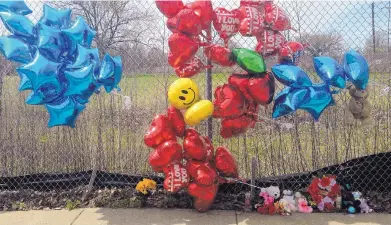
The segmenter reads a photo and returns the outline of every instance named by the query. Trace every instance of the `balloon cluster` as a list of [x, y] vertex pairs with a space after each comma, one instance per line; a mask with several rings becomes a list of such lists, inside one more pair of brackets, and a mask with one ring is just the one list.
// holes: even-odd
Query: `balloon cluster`
[[[210, 139], [206, 136], [202, 136], [194, 129], [186, 129], [186, 124], [183, 116], [179, 109], [170, 106], [167, 111], [166, 115], [163, 114], [155, 116], [148, 131], [143, 138], [146, 145], [154, 149], [149, 156], [149, 163], [155, 172], [162, 172], [165, 174], [164, 187], [168, 192], [175, 193], [182, 189], [187, 188], [188, 193], [194, 197], [194, 207], [201, 212], [207, 211], [213, 203], [218, 190], [218, 186], [219, 182], [224, 180], [219, 176], [230, 177], [238, 177], [237, 165], [229, 150], [224, 147], [218, 147], [215, 152], [214, 147]], [[183, 147], [178, 143], [177, 138], [183, 138]], [[182, 164], [184, 158], [187, 160], [186, 165]]]
[[111, 92], [114, 88], [117, 88], [122, 76], [122, 63], [120, 57], [113, 57], [107, 54], [101, 62], [97, 48], [90, 49], [96, 32], [90, 28], [82, 17], [78, 17], [75, 22], [71, 23], [71, 10], [58, 10], [45, 4], [43, 14], [38, 23], [34, 24], [25, 16], [32, 12], [23, 1], [6, 1], [0, 3], [0, 18], [7, 29], [12, 35], [0, 37], [0, 50], [7, 59], [22, 64], [17, 69], [20, 79], [19, 91], [32, 90], [26, 100], [26, 104], [37, 105], [44, 105], [50, 114], [49, 127], [65, 125], [66, 126], [75, 127], [77, 116], [83, 111], [91, 96], [103, 86], [107, 92]]
[[369, 79], [369, 71], [368, 64], [363, 56], [352, 50], [344, 54], [343, 62], [340, 65], [334, 58], [322, 56], [313, 58], [315, 71], [324, 83], [318, 84], [314, 84], [306, 73], [300, 67], [287, 63], [276, 65], [272, 67], [272, 71], [277, 80], [287, 86], [276, 96], [273, 111], [273, 118], [284, 116], [296, 111], [298, 109], [302, 109], [310, 113], [316, 121], [318, 120], [322, 112], [329, 106], [335, 104], [332, 95], [339, 92], [331, 91], [331, 86], [341, 89], [346, 88], [346, 82], [349, 81], [359, 90], [365, 90]]

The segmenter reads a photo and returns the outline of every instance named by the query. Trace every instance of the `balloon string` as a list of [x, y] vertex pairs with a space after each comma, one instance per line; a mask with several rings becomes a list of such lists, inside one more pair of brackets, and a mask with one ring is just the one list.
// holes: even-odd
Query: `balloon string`
[[240, 179], [230, 178], [223, 178], [226, 180], [231, 182], [235, 182], [239, 183], [252, 187], [260, 189], [263, 189], [260, 187], [255, 185], [249, 184], [244, 181], [243, 180], [245, 179], [238, 180]]

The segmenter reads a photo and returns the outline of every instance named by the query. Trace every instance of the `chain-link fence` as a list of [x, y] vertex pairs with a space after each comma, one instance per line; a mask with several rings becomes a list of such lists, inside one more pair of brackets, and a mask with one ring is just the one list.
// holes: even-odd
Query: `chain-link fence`
[[[79, 119], [75, 129], [63, 127], [47, 128], [48, 115], [42, 107], [25, 105], [24, 100], [27, 94], [17, 92], [18, 78], [15, 73], [16, 65], [10, 64], [1, 56], [1, 67], [0, 141], [0, 188], [29, 188], [29, 184], [49, 189], [63, 185], [70, 187], [88, 184], [93, 169], [106, 172], [98, 172], [95, 182], [103, 188], [118, 184], [129, 185], [137, 183], [139, 177], [128, 177], [118, 174], [125, 174], [149, 176], [155, 175], [146, 161], [151, 150], [144, 145], [143, 137], [153, 116], [166, 110], [168, 104], [166, 94], [169, 84], [177, 78], [167, 62], [168, 47], [167, 40], [171, 32], [166, 28], [164, 15], [160, 14], [152, 0], [142, 1], [133, 0], [129, 2], [118, 1], [104, 2], [45, 2], [56, 6], [72, 8], [74, 15], [83, 15], [94, 29], [98, 30], [98, 37], [94, 43], [102, 53], [107, 52], [123, 57], [124, 77], [120, 85], [122, 94], [105, 94], [95, 95]], [[373, 121], [370, 126], [347, 125], [344, 114], [349, 97], [346, 90], [336, 96], [337, 105], [327, 109], [317, 123], [306, 113], [301, 111], [277, 120], [271, 120], [271, 107], [261, 109], [259, 113], [263, 120], [244, 135], [224, 140], [219, 134], [221, 121], [213, 120], [213, 145], [218, 146], [223, 145], [229, 148], [237, 160], [241, 177], [249, 179], [251, 172], [251, 163], [253, 156], [258, 163], [257, 178], [270, 177], [316, 170], [328, 166], [339, 164], [355, 158], [388, 151], [391, 143], [390, 113], [391, 107], [390, 24], [391, 2], [321, 1], [281, 1], [277, 2], [288, 14], [296, 31], [283, 32], [287, 39], [310, 44], [299, 65], [313, 75], [312, 58], [319, 55], [330, 56], [340, 60], [344, 52], [352, 48], [359, 51], [367, 58], [371, 69], [369, 90]], [[346, 176], [356, 177], [356, 189], [367, 189], [364, 177], [371, 176], [380, 189], [386, 187], [388, 158], [383, 154], [379, 154], [369, 163], [357, 170], [351, 170]], [[213, 90], [227, 81], [228, 75], [240, 71], [239, 67], [227, 68], [213, 67], [212, 72]], [[255, 48], [257, 39], [238, 35], [231, 39], [231, 47]], [[27, 1], [34, 13], [28, 16], [36, 23], [42, 14], [43, 1]], [[239, 7], [239, 1], [213, 0], [213, 6], [231, 9]], [[194, 78], [204, 94], [206, 85], [206, 75], [202, 73]], [[206, 134], [206, 122], [196, 127], [201, 133]], [[302, 178], [298, 177], [291, 189], [299, 187]], [[384, 162], [381, 169], [373, 170], [378, 161]], [[277, 59], [268, 59], [268, 69], [275, 63]], [[213, 42], [220, 42], [216, 33]], [[115, 25], [117, 30], [107, 29]], [[205, 60], [200, 50], [199, 56]]]

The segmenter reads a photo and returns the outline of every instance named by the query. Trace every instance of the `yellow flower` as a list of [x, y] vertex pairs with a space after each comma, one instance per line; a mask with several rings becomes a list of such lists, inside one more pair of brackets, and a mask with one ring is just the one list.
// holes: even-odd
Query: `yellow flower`
[[152, 190], [156, 190], [156, 185], [157, 185], [155, 181], [149, 179], [145, 179], [145, 178], [137, 184], [136, 189], [138, 191], [144, 194], [144, 195], [148, 194], [148, 191]]

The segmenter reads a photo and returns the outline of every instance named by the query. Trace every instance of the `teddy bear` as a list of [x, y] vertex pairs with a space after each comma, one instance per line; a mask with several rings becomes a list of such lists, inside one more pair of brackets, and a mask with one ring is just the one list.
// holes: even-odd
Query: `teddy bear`
[[261, 193], [268, 193], [268, 195], [273, 197], [275, 201], [276, 200], [280, 198], [280, 190], [278, 186], [271, 186], [267, 188], [262, 188], [261, 191]]
[[372, 209], [370, 209], [365, 198], [363, 197], [361, 192], [355, 191], [356, 192], [352, 192], [352, 194], [354, 198], [355, 201], [354, 201], [356, 205], [358, 205], [356, 212], [367, 213], [373, 212], [372, 211]]
[[282, 199], [286, 200], [287, 204], [287, 208], [292, 212], [296, 212], [297, 211], [297, 207], [295, 206], [295, 202], [294, 198], [293, 191], [289, 190], [285, 190], [283, 191], [283, 195]]
[[313, 209], [312, 207], [308, 205], [307, 199], [299, 192], [296, 192], [295, 195], [295, 201], [297, 206], [298, 212], [305, 213], [312, 213]]
[[345, 115], [346, 122], [349, 124], [353, 124], [355, 120], [360, 120], [363, 126], [364, 125], [369, 125], [371, 122], [371, 105], [367, 98], [368, 98], [369, 94], [368, 88], [364, 90], [357, 89], [352, 85], [347, 86], [351, 98], [348, 104], [347, 105]]
[[255, 207], [258, 213], [263, 214], [267, 214], [272, 215], [276, 213], [276, 206], [274, 203], [274, 197], [270, 196], [267, 192], [263, 192], [261, 191], [259, 195], [263, 200], [263, 201], [262, 205], [261, 203], [256, 204]]

